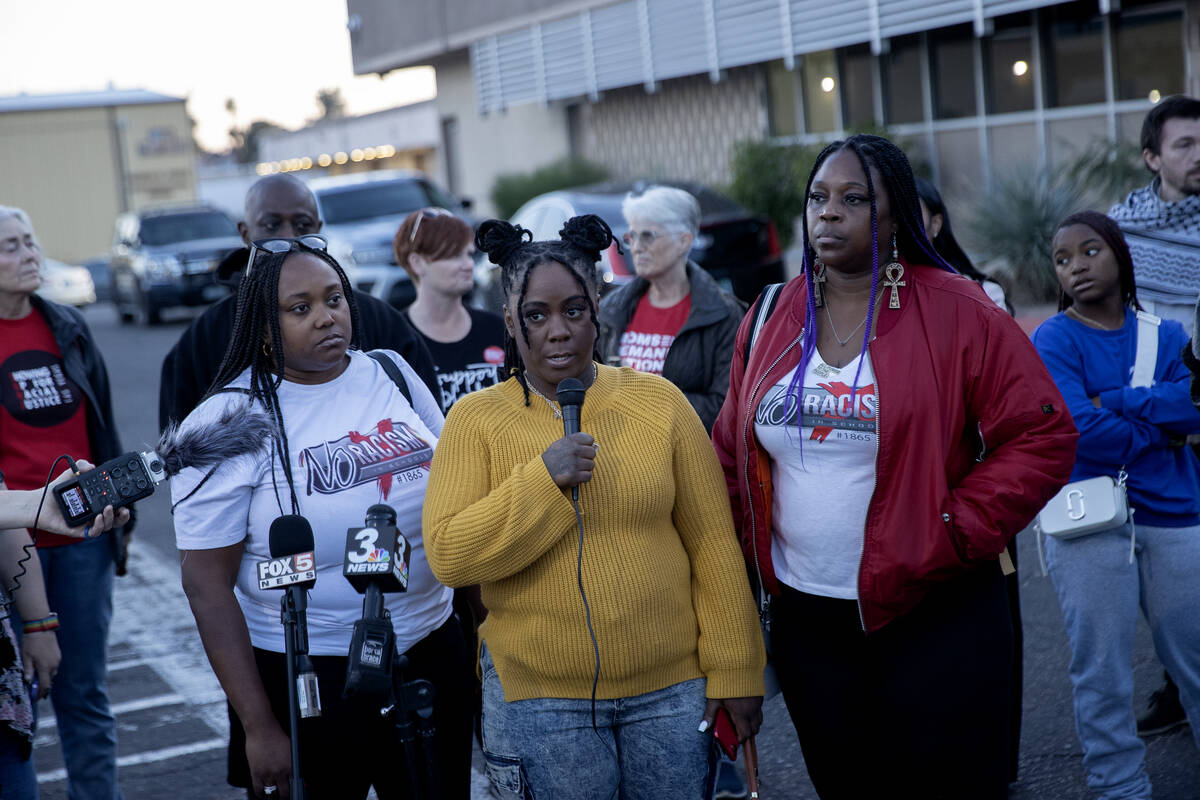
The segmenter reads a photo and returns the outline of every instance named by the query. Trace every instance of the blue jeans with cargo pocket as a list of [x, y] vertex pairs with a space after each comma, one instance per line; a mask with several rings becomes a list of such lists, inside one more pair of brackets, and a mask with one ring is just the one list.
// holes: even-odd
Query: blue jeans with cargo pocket
[[597, 733], [592, 726], [591, 699], [543, 698], [506, 702], [497, 672], [484, 642], [480, 657], [483, 686], [483, 752], [487, 775], [499, 796], [508, 800], [647, 800], [702, 798], [707, 784], [711, 735], [698, 731], [706, 701], [706, 681], [701, 677], [638, 696], [596, 701]]

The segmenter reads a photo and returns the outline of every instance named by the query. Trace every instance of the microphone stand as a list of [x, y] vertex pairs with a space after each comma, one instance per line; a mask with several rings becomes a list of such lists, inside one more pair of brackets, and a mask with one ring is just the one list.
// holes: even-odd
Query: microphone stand
[[[437, 774], [432, 716], [435, 690], [431, 682], [423, 680], [404, 681], [403, 673], [408, 664], [408, 657], [396, 652], [392, 663], [390, 692], [385, 705], [378, 710], [382, 717], [392, 719], [397, 739], [405, 755], [410, 783], [411, 795], [414, 800], [440, 800], [441, 793]], [[364, 594], [364, 620], [390, 620], [385, 609], [383, 591], [376, 582], [367, 584]]]
[[304, 800], [304, 785], [300, 769], [299, 724], [299, 707], [297, 693], [297, 677], [300, 659], [308, 663], [307, 636], [301, 637], [300, 606], [307, 603], [303, 600], [297, 601], [296, 595], [303, 597], [304, 589], [289, 589], [285, 590], [281, 598], [281, 620], [284, 627], [285, 650], [287, 669], [291, 762], [290, 796], [294, 800]]

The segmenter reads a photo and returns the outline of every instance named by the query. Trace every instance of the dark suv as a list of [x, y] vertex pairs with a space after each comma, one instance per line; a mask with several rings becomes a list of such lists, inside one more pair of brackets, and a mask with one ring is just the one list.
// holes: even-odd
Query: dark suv
[[225, 296], [229, 289], [214, 282], [214, 272], [221, 259], [232, 250], [242, 246], [235, 222], [230, 216], [215, 207], [199, 205], [153, 209], [121, 215], [117, 220], [110, 268], [112, 301], [122, 321], [128, 322], [136, 319], [143, 324], [158, 324], [162, 308], [203, 305]]

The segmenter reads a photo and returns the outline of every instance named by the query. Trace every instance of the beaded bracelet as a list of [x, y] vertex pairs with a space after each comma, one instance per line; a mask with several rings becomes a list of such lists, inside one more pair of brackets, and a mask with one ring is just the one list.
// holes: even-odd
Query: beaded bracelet
[[23, 623], [23, 633], [28, 633], [50, 631], [57, 629], [59, 625], [58, 617], [56, 613], [51, 613], [47, 617], [40, 619], [27, 621]]

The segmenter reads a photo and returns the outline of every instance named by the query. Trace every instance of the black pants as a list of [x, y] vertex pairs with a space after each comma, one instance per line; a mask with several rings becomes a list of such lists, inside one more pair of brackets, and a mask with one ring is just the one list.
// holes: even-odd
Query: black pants
[[813, 785], [823, 800], [869, 798], [1004, 798], [1008, 781], [1013, 631], [1004, 580], [997, 564], [983, 565], [933, 590], [914, 610], [869, 636], [862, 631], [856, 602], [813, 596], [786, 587], [773, 603], [772, 649], [774, 662]]
[[[380, 718], [377, 708], [342, 699], [348, 658], [339, 656], [312, 656], [312, 661], [318, 677], [322, 716], [300, 720], [301, 765], [308, 800], [339, 800], [364, 797], [373, 785], [380, 800], [411, 800], [409, 768], [392, 720]], [[404, 676], [406, 680], [424, 679], [433, 683], [436, 694], [433, 717], [436, 770], [444, 800], [467, 800], [470, 794], [473, 668], [455, 616], [405, 652], [410, 662]], [[273, 711], [285, 733], [289, 730], [287, 667], [285, 654], [254, 649], [255, 659]], [[244, 730], [230, 707], [229, 784], [250, 788], [250, 773], [246, 759]]]

